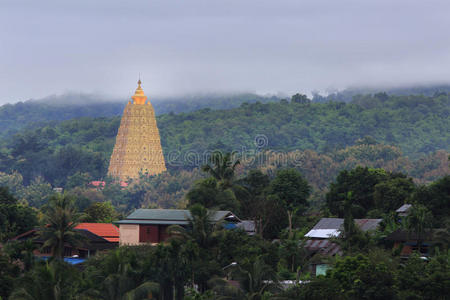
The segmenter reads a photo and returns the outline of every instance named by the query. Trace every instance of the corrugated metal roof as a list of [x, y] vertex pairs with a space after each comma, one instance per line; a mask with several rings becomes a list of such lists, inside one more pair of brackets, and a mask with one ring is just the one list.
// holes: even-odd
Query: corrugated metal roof
[[[314, 230], [341, 230], [344, 222], [344, 219], [340, 218], [323, 218], [311, 229]], [[383, 220], [381, 219], [354, 219], [355, 224], [362, 230], [364, 231], [377, 229], [378, 224]]]
[[325, 238], [336, 237], [339, 235], [340, 231], [337, 229], [312, 229], [305, 235], [306, 237], [317, 238]]
[[381, 219], [355, 219], [354, 221], [357, 226], [363, 231], [376, 230], [376, 229], [381, 221], [383, 220]]
[[327, 239], [321, 239], [319, 240], [307, 240], [305, 243], [304, 247], [309, 251], [313, 253], [317, 253], [328, 256], [333, 256], [337, 254], [343, 254], [339, 245]]
[[411, 204], [405, 204], [403, 205], [395, 211], [398, 213], [403, 213], [409, 210], [412, 206]]
[[247, 232], [255, 232], [255, 222], [251, 220], [242, 220], [241, 222], [236, 225], [238, 226], [236, 227], [241, 228]]
[[334, 229], [339, 230], [343, 224], [343, 219], [339, 218], [322, 218], [313, 228], [313, 230], [322, 229]]

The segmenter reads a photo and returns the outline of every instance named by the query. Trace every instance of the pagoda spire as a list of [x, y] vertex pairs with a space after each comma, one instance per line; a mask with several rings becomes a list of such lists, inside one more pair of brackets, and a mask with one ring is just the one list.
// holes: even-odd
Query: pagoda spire
[[145, 96], [144, 92], [141, 86], [141, 81], [139, 78], [138, 82], [138, 86], [136, 90], [134, 95], [130, 98], [132, 98], [134, 102], [134, 104], [143, 105], [144, 105], [147, 99], [147, 96]]

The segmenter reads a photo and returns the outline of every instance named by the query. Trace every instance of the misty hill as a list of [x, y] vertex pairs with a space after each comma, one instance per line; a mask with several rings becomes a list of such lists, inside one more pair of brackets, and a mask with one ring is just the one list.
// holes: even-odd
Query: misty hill
[[374, 94], [385, 93], [392, 96], [402, 96], [415, 95], [434, 96], [442, 94], [450, 93], [450, 84], [441, 84], [439, 85], [424, 85], [384, 88], [376, 87], [378, 88], [365, 88], [361, 87], [357, 88], [348, 88], [341, 91], [331, 92], [324, 96], [316, 92], [313, 93], [313, 102], [325, 103], [330, 101], [345, 102], [350, 102], [354, 100], [369, 94]]
[[[19, 130], [28, 126], [32, 125], [33, 127], [40, 126], [49, 121], [60, 121], [83, 117], [108, 117], [121, 115], [128, 100], [120, 99], [112, 99], [100, 96], [85, 94], [68, 93], [63, 95], [55, 96], [51, 96], [41, 99], [22, 102], [0, 106], [0, 137], [5, 137], [10, 136]], [[174, 97], [170, 98], [153, 99], [151, 100], [157, 114], [189, 112], [207, 107], [213, 109], [228, 109], [236, 107], [245, 102], [250, 103], [259, 102], [263, 103], [279, 100], [273, 96], [268, 97], [247, 93], [238, 94], [220, 95], [216, 94], [192, 95], [181, 98]]]
[[[415, 159], [439, 150], [450, 151], [450, 99], [448, 94], [429, 97], [423, 96], [389, 96], [384, 93], [376, 96], [367, 95], [351, 103], [334, 102], [324, 103], [312, 103], [304, 97], [294, 98], [292, 102], [285, 101], [266, 103], [244, 103], [239, 107], [226, 110], [204, 109], [188, 113], [164, 114], [157, 117], [164, 154], [169, 168], [189, 170], [203, 163], [207, 151], [216, 150], [244, 152], [250, 158], [260, 151], [273, 150], [284, 152], [313, 150], [319, 153], [334, 153], [349, 146], [362, 139], [368, 144], [380, 143], [398, 147], [402, 154]], [[38, 176], [43, 176], [47, 181], [64, 183], [67, 178], [78, 172], [88, 173], [94, 178], [101, 178], [105, 176], [107, 167], [120, 121], [120, 116], [99, 118], [83, 118], [51, 123], [41, 127], [23, 130], [13, 138], [0, 140], [0, 172], [20, 171], [26, 182]], [[379, 159], [388, 159], [393, 155], [383, 151]], [[371, 153], [361, 153], [362, 157]]]

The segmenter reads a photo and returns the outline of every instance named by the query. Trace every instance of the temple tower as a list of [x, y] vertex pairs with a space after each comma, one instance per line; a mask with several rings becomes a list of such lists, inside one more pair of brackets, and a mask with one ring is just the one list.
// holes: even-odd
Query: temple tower
[[129, 101], [124, 110], [110, 162], [107, 174], [123, 181], [129, 178], [135, 179], [139, 177], [139, 173], [151, 175], [159, 174], [167, 170], [166, 169], [160, 139], [159, 132], [156, 121], [154, 110], [150, 102], [146, 102], [147, 99], [141, 86], [140, 79], [135, 94], [131, 97], [133, 101]]

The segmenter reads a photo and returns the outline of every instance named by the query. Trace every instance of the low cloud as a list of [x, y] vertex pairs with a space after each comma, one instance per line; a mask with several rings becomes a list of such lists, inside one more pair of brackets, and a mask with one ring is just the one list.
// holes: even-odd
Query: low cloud
[[117, 99], [128, 98], [134, 91], [139, 72], [143, 80], [146, 93], [152, 97], [166, 97], [200, 93], [252, 92], [262, 94], [326, 91], [354, 86], [393, 86], [450, 82], [450, 41], [448, 37], [450, 1], [392, 1], [384, 0], [362, 1], [235, 0], [225, 1], [129, 1], [83, 0], [71, 2], [50, 0], [32, 1], [5, 0], [0, 3], [0, 103], [20, 101], [73, 91], [103, 95]]

